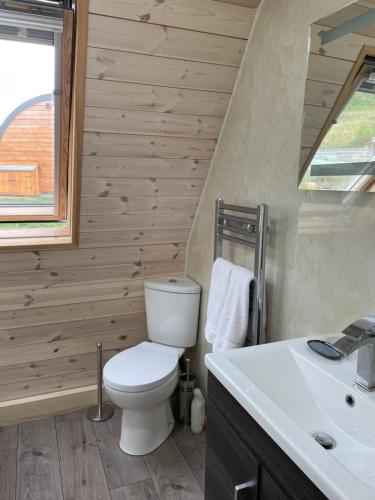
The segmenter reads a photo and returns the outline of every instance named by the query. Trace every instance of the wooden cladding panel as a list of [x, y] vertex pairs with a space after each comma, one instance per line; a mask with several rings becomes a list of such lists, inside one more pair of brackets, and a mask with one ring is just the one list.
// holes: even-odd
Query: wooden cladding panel
[[311, 128], [321, 128], [325, 122], [327, 118], [330, 111], [330, 108], [323, 107], [319, 106], [314, 106], [305, 104], [304, 109], [304, 126]]
[[82, 216], [80, 222], [81, 232], [110, 231], [126, 229], [147, 229], [154, 228], [158, 229], [175, 228], [190, 228], [193, 218], [191, 214], [159, 214], [148, 214], [146, 217], [144, 214], [136, 215], [120, 214], [122, 215], [98, 215]]
[[[6, 128], [1, 137], [0, 146], [0, 165], [32, 165], [38, 168], [33, 172], [24, 172], [24, 179], [25, 183], [23, 192], [16, 192], [12, 194], [28, 195], [34, 195], [43, 192], [53, 192], [53, 165], [54, 161], [53, 140], [53, 120], [54, 114], [53, 107], [50, 100], [46, 99], [27, 108], [17, 114], [11, 121]], [[3, 195], [8, 194], [4, 188], [10, 185], [14, 185], [14, 182], [9, 183], [8, 178], [0, 191]], [[26, 176], [33, 176], [32, 180], [27, 179]]]
[[[125, 281], [134, 278], [149, 278], [158, 274], [174, 274], [183, 271], [183, 264], [181, 260], [174, 260], [170, 262], [143, 263], [139, 261], [131, 264], [115, 264], [104, 266], [56, 269], [55, 271], [26, 271], [22, 273], [24, 277], [19, 273], [9, 272], [0, 273], [4, 284], [0, 293], [1, 302], [0, 310], [32, 306], [38, 307], [54, 303], [58, 304], [62, 301], [66, 303], [82, 302], [82, 296], [93, 300], [119, 298], [130, 289]], [[33, 287], [31, 291], [26, 287]]]
[[146, 111], [131, 111], [117, 110], [105, 108], [86, 107], [84, 130], [90, 132], [121, 133], [140, 135], [161, 135], [185, 137], [196, 137], [216, 139], [220, 131], [223, 119], [219, 117], [214, 117], [187, 115]]
[[332, 108], [342, 88], [341, 85], [324, 82], [315, 81], [311, 80], [307, 80], [306, 85], [305, 100], [305, 104], [310, 105], [320, 106], [328, 108]]
[[132, 264], [136, 265], [154, 262], [177, 260], [185, 261], [185, 245], [171, 244], [161, 244], [163, 245], [141, 246], [135, 246], [131, 248], [93, 248], [89, 250], [80, 248], [74, 251], [74, 259], [72, 259], [72, 252], [60, 251], [47, 251], [8, 253], [0, 253], [0, 272], [18, 272], [47, 270], [54, 274], [57, 269], [91, 268], [99, 266]]
[[83, 197], [92, 196], [103, 198], [115, 196], [125, 196], [129, 197], [134, 196], [150, 196], [154, 197], [173, 196], [191, 196], [195, 197], [200, 196], [204, 183], [203, 179], [162, 179], [150, 178], [146, 179], [132, 178], [87, 178], [82, 188], [82, 193]]
[[80, 302], [73, 304], [67, 304], [63, 303], [55, 306], [48, 306], [37, 308], [28, 308], [26, 307], [15, 310], [0, 311], [0, 330], [13, 328], [17, 328], [62, 323], [68, 321], [107, 317], [115, 315], [128, 314], [144, 311], [144, 301], [143, 296], [129, 298], [125, 297], [120, 299], [92, 301]]
[[133, 83], [111, 81], [87, 78], [86, 83], [86, 105], [93, 107], [147, 111], [184, 114], [193, 115], [199, 115], [224, 117], [226, 111], [229, 103], [230, 94], [220, 92], [193, 90], [170, 87], [163, 87], [152, 85]]
[[311, 128], [304, 125], [303, 127], [302, 134], [302, 147], [306, 148], [307, 147], [311, 148], [314, 144], [319, 134], [320, 130], [319, 128]]
[[[82, 337], [93, 335], [100, 331], [104, 334], [115, 331], [125, 331], [138, 329], [146, 327], [146, 320], [144, 312], [138, 312], [140, 313], [116, 315], [92, 319], [85, 319], [74, 321], [66, 321], [62, 323], [54, 323], [46, 325], [39, 325], [30, 327], [26, 332], [24, 328], [16, 328], [0, 330], [0, 348], [12, 348], [23, 345], [44, 343], [48, 343], [52, 344], [57, 341], [68, 341], [73, 338]], [[40, 368], [44, 366], [41, 361], [38, 365]], [[0, 384], [3, 380], [0, 376]], [[50, 374], [57, 374], [55, 372]]]
[[327, 44], [322, 47], [320, 44], [320, 39], [319, 32], [326, 31], [330, 28], [317, 24], [311, 25], [311, 43], [310, 52], [313, 53], [318, 54], [337, 59], [341, 59], [354, 62], [356, 59], [363, 45], [374, 45], [375, 29], [373, 32], [371, 37], [351, 33], [339, 38], [333, 42]]
[[96, 352], [96, 346], [97, 342], [105, 339], [106, 349], [112, 349], [129, 347], [135, 345], [144, 340], [147, 336], [145, 328], [133, 330], [109, 332], [105, 334], [99, 331], [90, 336], [80, 337], [74, 339], [70, 339], [69, 342], [62, 341], [58, 341], [51, 343], [40, 343], [33, 345], [27, 345], [10, 348], [4, 348], [0, 350], [0, 366], [11, 366], [15, 364], [22, 364], [40, 360], [53, 359], [64, 356], [72, 356], [92, 352]]
[[211, 160], [216, 146], [216, 140], [212, 139], [188, 138], [180, 137], [158, 136], [152, 136], [121, 134], [110, 134], [98, 132], [86, 132], [84, 135], [84, 142], [83, 149], [84, 155], [91, 156], [123, 157], [164, 158], [177, 158], [198, 159]]
[[201, 178], [205, 179], [208, 171], [210, 161], [204, 160], [176, 159], [146, 158], [136, 158], [112, 157], [112, 158], [92, 156], [86, 156], [83, 160], [82, 173], [84, 178], [103, 178], [101, 177], [127, 178]]
[[216, 35], [164, 26], [155, 25], [95, 15], [89, 15], [89, 33], [88, 46], [95, 47], [172, 58], [191, 60], [216, 64], [220, 64], [239, 67], [246, 44], [246, 40], [224, 36]]
[[[259, 0], [248, 0], [245, 6], [210, 0], [165, 0], [161, 2], [146, 0], [90, 0], [90, 7], [86, 82], [79, 248], [70, 250], [0, 253], [0, 402], [79, 388], [96, 382], [95, 357], [96, 341], [103, 341], [105, 361], [119, 351], [146, 339], [146, 330], [143, 279], [157, 276], [178, 274], [184, 271], [186, 244], [195, 212], [229, 102]], [[40, 136], [39, 156], [47, 156], [49, 151], [48, 137]], [[19, 156], [27, 158], [28, 146], [19, 133]]]
[[145, 245], [150, 245], [164, 243], [186, 243], [190, 232], [190, 228], [174, 228], [172, 229], [158, 229], [136, 230], [108, 231], [103, 232], [81, 233], [80, 238], [82, 248], [102, 247], [110, 245], [112, 246]]
[[214, 0], [191, 0], [187, 2], [183, 0], [164, 0], [164, 2], [155, 2], [151, 0], [134, 0], [130, 1], [116, 0], [107, 0], [103, 2], [99, 0], [90, 0], [90, 12], [97, 14], [142, 22], [150, 24], [159, 24], [163, 26], [176, 27], [184, 29], [247, 39], [249, 35], [251, 26], [255, 16], [256, 9], [222, 3]]
[[125, 214], [130, 214], [134, 213], [139, 214], [162, 213], [185, 213], [194, 215], [199, 201], [199, 197], [137, 197], [129, 199], [127, 196], [122, 197], [99, 198], [88, 197], [82, 198], [81, 205], [81, 215]]
[[375, 8], [375, 0], [360, 0], [356, 2], [355, 1], [356, 5], [357, 5], [363, 6], [361, 7]]
[[[328, 27], [334, 27], [345, 22], [350, 20], [368, 11], [369, 9], [360, 5], [355, 4], [351, 4], [346, 7], [327, 17], [319, 20], [318, 24]], [[369, 23], [356, 30], [356, 33], [364, 36], [373, 37], [375, 32], [375, 23]]]
[[123, 82], [138, 83], [190, 89], [226, 92], [232, 92], [239, 68], [185, 60], [139, 54], [89, 47], [87, 53], [87, 77]]
[[308, 71], [308, 79], [341, 85], [343, 85], [353, 65], [351, 61], [336, 59], [316, 54], [310, 53]]

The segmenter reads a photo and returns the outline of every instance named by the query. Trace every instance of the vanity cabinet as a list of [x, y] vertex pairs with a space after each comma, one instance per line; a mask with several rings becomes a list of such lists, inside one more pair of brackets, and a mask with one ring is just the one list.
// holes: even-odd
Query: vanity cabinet
[[206, 465], [205, 500], [319, 500], [328, 499], [321, 492], [242, 407], [213, 375], [209, 371], [207, 411], [208, 415], [207, 436]]

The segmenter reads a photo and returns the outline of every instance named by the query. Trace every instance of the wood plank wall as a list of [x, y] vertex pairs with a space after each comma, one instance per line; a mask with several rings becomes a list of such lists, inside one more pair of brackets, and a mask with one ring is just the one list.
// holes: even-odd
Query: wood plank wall
[[342, 23], [375, 7], [375, 0], [361, 0], [320, 21], [311, 26], [311, 42], [304, 108], [304, 116], [301, 147], [300, 165], [303, 165], [328, 116], [330, 110], [333, 106], [356, 59], [363, 45], [375, 46], [375, 23], [371, 23], [362, 28], [356, 33], [351, 33], [321, 48], [319, 33]]
[[79, 250], [67, 250], [0, 253], [0, 401], [67, 390], [95, 383], [95, 350], [98, 339], [104, 342], [106, 360], [119, 349], [134, 345], [146, 337], [143, 290], [143, 278], [183, 272], [187, 238], [241, 61], [256, 9], [212, 0], [105, 0], [90, 0], [81, 217]]

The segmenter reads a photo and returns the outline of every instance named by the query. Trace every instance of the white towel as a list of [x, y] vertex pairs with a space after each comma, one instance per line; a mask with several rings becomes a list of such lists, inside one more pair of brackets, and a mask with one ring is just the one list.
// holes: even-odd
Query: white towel
[[205, 336], [208, 342], [213, 344], [218, 331], [218, 323], [224, 304], [228, 290], [231, 273], [235, 266], [230, 262], [222, 258], [217, 258], [214, 263], [212, 268], [211, 279], [207, 311], [207, 317], [205, 329]]
[[229, 286], [224, 304], [222, 309], [217, 327], [217, 333], [213, 345], [213, 352], [242, 347], [244, 345], [248, 329], [249, 315], [249, 306], [250, 284], [254, 277], [254, 273], [250, 270], [246, 268], [235, 265], [230, 275]]

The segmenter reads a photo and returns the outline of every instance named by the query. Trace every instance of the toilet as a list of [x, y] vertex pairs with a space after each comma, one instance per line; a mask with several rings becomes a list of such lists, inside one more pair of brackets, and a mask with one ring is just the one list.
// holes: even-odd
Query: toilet
[[186, 348], [194, 346], [196, 341], [201, 286], [187, 276], [174, 276], [145, 280], [144, 286], [148, 337], [150, 341], [145, 341], [114, 356], [105, 365], [103, 372], [103, 381], [107, 395], [115, 405], [122, 409], [122, 417], [120, 447], [125, 453], [132, 455], [145, 455], [157, 448], [170, 434], [174, 426], [174, 419], [171, 408], [170, 398], [178, 383], [179, 377], [179, 360]]

